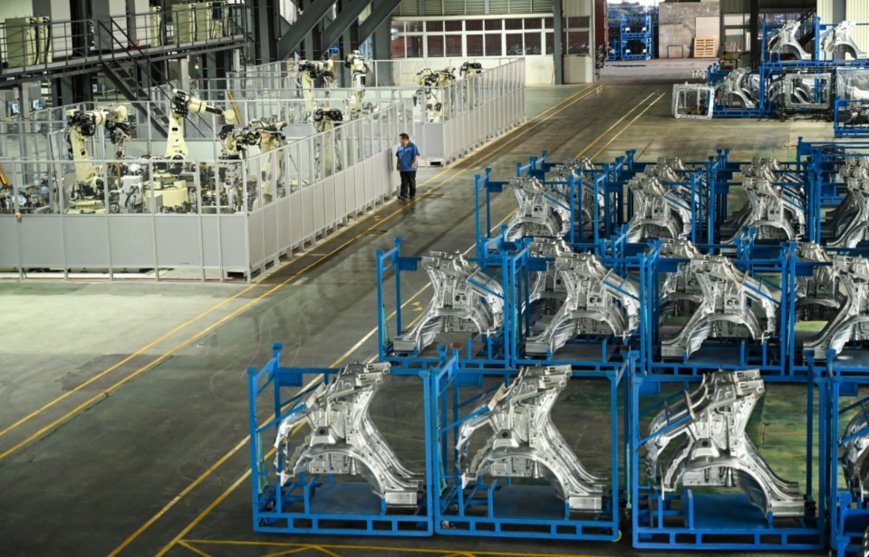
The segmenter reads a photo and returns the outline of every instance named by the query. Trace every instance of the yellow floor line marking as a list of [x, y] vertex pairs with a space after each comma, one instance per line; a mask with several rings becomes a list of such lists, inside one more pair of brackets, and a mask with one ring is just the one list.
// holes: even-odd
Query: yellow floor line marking
[[[591, 143], [590, 143], [581, 151], [576, 156], [577, 159], [583, 156], [594, 145], [603, 138], [603, 136], [611, 131], [623, 121], [630, 116], [632, 112], [639, 109], [645, 102], [655, 95], [654, 91], [646, 97], [614, 123]], [[591, 157], [593, 161], [595, 157]]]
[[[234, 482], [216, 499], [210, 504], [176, 536], [156, 554], [156, 557], [161, 557], [164, 555], [202, 520], [209, 514], [227, 497], [245, 481], [251, 474], [251, 470], [249, 469]], [[109, 555], [116, 555], [118, 551], [117, 549]], [[248, 442], [246, 437], [245, 442]]]
[[197, 554], [201, 557], [212, 557], [211, 555], [203, 551], [202, 551], [195, 547], [188, 544], [181, 540], [178, 545], [179, 545]]
[[[239, 444], [234, 447], [217, 462], [205, 471], [137, 530], [112, 552], [108, 557], [114, 557], [122, 551], [182, 499], [205, 480], [211, 473], [244, 447], [250, 439], [249, 434]], [[375, 327], [360, 341], [328, 366], [332, 368], [336, 367], [348, 358], [369, 338], [377, 331], [379, 327]], [[406, 307], [418, 296], [431, 286], [427, 283], [402, 304], [401, 308]], [[318, 375], [306, 385], [299, 390], [303, 391], [309, 389], [318, 381], [322, 375]], [[492, 228], [495, 229], [512, 217], [516, 210], [514, 210]], [[387, 322], [395, 317], [398, 309], [387, 315]], [[290, 434], [295, 435], [304, 424], [299, 424]], [[422, 313], [412, 321], [411, 325], [421, 318]], [[465, 253], [474, 248], [473, 244]], [[370, 360], [377, 358], [376, 353]], [[268, 419], [270, 420], [275, 416], [273, 415]]]
[[164, 340], [216, 310], [252, 290], [257, 285], [251, 285], [174, 328], [160, 337], [140, 348], [119, 362], [106, 369], [80, 385], [58, 397], [10, 425], [0, 431], [0, 437], [6, 434], [57, 404], [127, 363]]
[[325, 549], [323, 546], [317, 545], [313, 546], [310, 546], [317, 551], [329, 556], [330, 557], [342, 557], [335, 552]]
[[[453, 549], [441, 549], [395, 546], [360, 545], [322, 544], [316, 547], [328, 548], [335, 551], [348, 550], [367, 551], [390, 552], [395, 553], [399, 552], [432, 555], [440, 557], [447, 557], [458, 554], [460, 555], [467, 554], [478, 556], [495, 557], [601, 557], [592, 555], [576, 553], [565, 554], [491, 551], [479, 550], [457, 551]], [[184, 539], [188, 544], [263, 547], [282, 547], [293, 548], [306, 545], [297, 543], [283, 542], [274, 542], [243, 540], [220, 540]]]
[[645, 109], [636, 116], [621, 130], [616, 134], [606, 143], [593, 155], [592, 159], [596, 158], [605, 149], [627, 129], [631, 125], [634, 123], [656, 104], [659, 101], [665, 96], [665, 93], [661, 93], [658, 97], [651, 102]]
[[315, 548], [307, 545], [302, 547], [295, 549], [277, 552], [278, 553], [270, 553], [260, 557], [279, 557], [299, 553], [310, 550]]
[[[123, 365], [155, 345], [256, 287], [261, 284], [253, 284], [182, 324], [81, 385], [69, 391], [0, 431], [0, 437], [18, 427]], [[54, 421], [12, 448], [0, 454], [0, 461], [67, 420], [73, 415], [97, 402], [134, 377], [160, 363], [173, 353], [199, 338], [215, 327], [213, 326], [171, 349], [166, 353], [132, 373], [133, 374], [109, 387], [102, 392]], [[500, 145], [493, 155], [530, 131], [529, 125], [537, 125], [603, 88], [603, 85], [585, 87], [518, 127], [502, 139], [511, 138], [507, 142]], [[331, 257], [359, 239], [364, 234], [359, 234], [292, 275], [285, 281], [243, 306], [242, 311], [250, 307]], [[452, 176], [420, 195], [420, 200], [469, 170], [461, 168]], [[376, 217], [377, 226], [401, 213], [418, 201], [416, 200], [383, 217]], [[471, 156], [471, 160], [482, 155], [491, 148], [500, 143], [500, 139], [493, 142]], [[453, 169], [447, 168], [419, 185], [424, 186]], [[535, 121], [565, 103], [566, 105], [540, 122]], [[368, 215], [363, 221], [371, 219], [374, 215]], [[234, 317], [241, 311], [230, 314]], [[226, 321], [221, 320], [216, 325]], [[521, 130], [519, 134], [511, 137]]]

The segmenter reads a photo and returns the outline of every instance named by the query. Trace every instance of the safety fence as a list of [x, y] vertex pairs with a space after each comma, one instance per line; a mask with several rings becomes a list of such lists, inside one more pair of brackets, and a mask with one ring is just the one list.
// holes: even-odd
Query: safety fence
[[0, 268], [15, 271], [20, 278], [35, 270], [54, 270], [66, 276], [75, 271], [105, 272], [111, 279], [127, 271], [147, 269], [149, 277], [224, 280], [231, 272], [248, 280], [301, 247], [325, 235], [388, 199], [398, 186], [394, 165], [395, 144], [411, 102], [406, 101], [381, 109], [376, 115], [363, 117], [271, 150], [235, 160], [203, 156], [180, 161], [153, 158], [95, 159], [85, 162], [56, 159], [2, 161], [6, 182], [0, 189], [0, 236], [12, 239], [0, 249]]
[[[416, 84], [416, 73], [428, 67], [416, 61], [371, 61], [365, 88], [314, 88], [306, 91], [301, 88], [293, 65], [286, 61], [252, 68], [223, 80], [199, 81], [197, 93], [207, 99], [223, 100], [229, 98], [301, 98], [307, 95], [316, 104], [327, 103], [334, 99], [345, 99], [352, 111], [371, 112], [383, 103], [397, 99], [413, 98], [412, 124], [405, 131], [412, 134], [421, 152], [422, 164], [448, 164], [525, 121], [525, 63], [523, 59], [488, 59], [480, 71], [442, 87]], [[385, 82], [396, 84], [389, 87], [381, 86]], [[387, 80], [386, 75], [402, 77]]]

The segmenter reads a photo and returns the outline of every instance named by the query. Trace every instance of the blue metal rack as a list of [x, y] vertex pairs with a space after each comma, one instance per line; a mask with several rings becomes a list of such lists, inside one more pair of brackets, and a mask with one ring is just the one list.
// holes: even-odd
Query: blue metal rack
[[[418, 506], [405, 512], [390, 510], [365, 482], [336, 480], [331, 474], [321, 475], [302, 474], [292, 483], [281, 485], [279, 477], [283, 463], [271, 461], [274, 451], [271, 447], [281, 421], [288, 416], [305, 408], [305, 401], [317, 388], [328, 383], [341, 369], [323, 368], [283, 368], [280, 361], [282, 345], [274, 344], [272, 359], [260, 370], [248, 369], [253, 518], [253, 529], [259, 532], [334, 535], [395, 536], [429, 536], [433, 534], [431, 486], [432, 455], [429, 442], [425, 443], [425, 492], [420, 495]], [[415, 375], [421, 378], [426, 416], [430, 415], [430, 382], [428, 369], [394, 369], [392, 375]], [[425, 439], [431, 439], [430, 422], [426, 419], [424, 423]], [[268, 410], [272, 413], [261, 426], [258, 422]]]
[[[775, 82], [782, 82], [786, 74], [796, 72], [809, 76], [816, 74], [821, 81], [821, 76], [851, 69], [869, 67], [869, 60], [847, 59], [843, 56], [830, 53], [821, 48], [822, 38], [831, 33], [836, 26], [832, 24], [822, 24], [818, 17], [803, 17], [800, 21], [798, 35], [811, 59], [807, 60], [782, 58], [779, 54], [770, 53], [768, 44], [786, 23], [776, 20], [764, 20], [762, 24], [761, 53], [760, 64], [756, 71], [757, 86], [755, 107], [716, 105], [712, 115], [719, 118], [756, 118], [773, 117], [788, 114], [823, 113], [833, 112], [834, 130], [836, 137], [852, 137], [869, 135], [869, 123], [845, 121], [844, 116], [848, 109], [861, 103], [842, 98], [841, 92], [837, 92], [838, 98], [830, 90], [839, 88], [833, 83], [817, 82], [813, 94], [815, 98], [802, 101], [806, 106], [786, 106], [783, 101], [786, 91], [780, 96], [775, 95]], [[721, 70], [717, 64], [712, 64], [707, 73], [707, 84], [713, 87], [718, 86], [729, 72]], [[858, 27], [869, 26], [869, 23], [858, 23]]]
[[[550, 199], [570, 212], [569, 230], [564, 240], [576, 247], [591, 245], [611, 236], [623, 223], [621, 208], [624, 204], [624, 182], [632, 173], [634, 151], [629, 151], [623, 156], [619, 156], [611, 163], [597, 164], [592, 177], [584, 184], [572, 179], [566, 183], [555, 179], [551, 174], [553, 168], [562, 163], [547, 162], [545, 150], [540, 157], [530, 157], [528, 165], [517, 164], [516, 177], [530, 176], [537, 178], [553, 190]], [[502, 193], [508, 182], [492, 180], [491, 169], [486, 168], [484, 173], [475, 176], [475, 225], [478, 253], [484, 253], [482, 245], [501, 233], [493, 231], [491, 208], [493, 194]], [[594, 200], [602, 193], [604, 200], [604, 214], [602, 222], [596, 211], [593, 222], [588, 223], [583, 215], [582, 204], [583, 195], [591, 195]], [[569, 192], [567, 196], [560, 192], [565, 189]]]
[[[827, 462], [826, 425], [815, 421], [816, 396], [821, 417], [826, 413], [825, 381], [804, 381], [807, 388], [806, 440], [805, 515], [800, 519], [778, 519], [772, 515], [766, 516], [750, 504], [746, 495], [720, 492], [706, 493], [689, 488], [673, 493], [659, 491], [649, 483], [641, 467], [640, 446], [678, 424], [674, 423], [646, 438], [640, 428], [654, 413], [661, 410], [676, 397], [683, 396], [680, 390], [666, 398], [662, 396], [665, 386], [687, 388], [700, 381], [700, 377], [634, 376], [631, 380], [631, 433], [630, 437], [631, 461], [633, 547], [646, 549], [755, 551], [774, 550], [796, 551], [825, 548], [826, 544], [825, 523], [827, 481], [826, 465], [820, 466], [816, 462]], [[816, 437], [819, 443], [817, 461], [813, 444]], [[816, 484], [818, 489], [818, 499], [812, 495]], [[775, 396], [767, 390], [766, 397]], [[768, 385], [774, 378], [766, 379]]]
[[[668, 274], [676, 271], [686, 260], [665, 258], [656, 250], [650, 253], [650, 267], [644, 278], [643, 292], [649, 294], [642, 304], [647, 313], [649, 340], [644, 343], [643, 363], [647, 372], [656, 375], [699, 375], [705, 372], [721, 369], [731, 370], [760, 369], [764, 376], [790, 376], [794, 372], [788, 365], [786, 340], [790, 333], [786, 310], [782, 309], [776, 324], [776, 334], [763, 342], [750, 339], [707, 339], [698, 351], [681, 359], [665, 359], [661, 353], [662, 333], [660, 315], [660, 299], [661, 287]], [[698, 246], [701, 250], [722, 255], [731, 255], [735, 266], [743, 272], [750, 273], [771, 291], [778, 294], [778, 299], [773, 300], [783, 308], [792, 307], [790, 301], [793, 291], [793, 278], [789, 273], [790, 255], [794, 248], [793, 243], [780, 246], [756, 247], [751, 240], [751, 231], [747, 231], [746, 241], [740, 241], [734, 246]]]
[[[842, 438], [844, 428], [851, 416], [861, 412], [865, 414], [869, 413], [869, 397], [866, 390], [869, 385], [869, 367], [864, 366], [860, 375], [852, 374], [845, 376], [830, 356], [826, 362], [819, 362], [829, 383], [828, 391], [830, 400], [828, 422], [830, 431], [829, 436], [831, 449], [829, 462], [830, 468], [830, 547], [836, 557], [855, 557], [864, 555], [863, 546], [864, 534], [869, 526], [869, 501], [859, 492], [849, 488], [844, 478], [840, 478], [841, 465], [839, 458], [845, 442], [869, 434], [869, 430], [863, 429]], [[808, 364], [814, 368], [814, 361]]]
[[610, 51], [609, 60], [648, 60], [656, 57], [655, 46], [658, 23], [658, 15], [657, 10], [648, 10], [634, 6], [621, 7], [610, 5], [609, 10], [609, 23]]
[[[490, 246], [484, 244], [479, 252], [485, 256], [468, 259], [480, 266], [491, 277], [498, 280], [502, 290], [502, 294], [491, 293], [503, 298], [504, 306], [503, 327], [495, 334], [488, 335], [474, 333], [462, 338], [460, 342], [455, 340], [449, 343], [456, 349], [460, 344], [460, 360], [465, 366], [488, 367], [507, 367], [514, 361], [512, 333], [515, 329], [515, 301], [522, 286], [523, 268], [526, 256], [522, 249], [512, 253], [502, 250], [490, 250]], [[433, 344], [421, 351], [403, 352], [394, 349], [393, 339], [405, 332], [402, 311], [409, 302], [403, 290], [403, 272], [417, 272], [421, 257], [409, 257], [400, 255], [401, 238], [394, 238], [394, 248], [386, 252], [378, 250], [376, 256], [376, 268], [378, 307], [379, 356], [381, 361], [413, 367], [428, 366], [439, 363], [442, 359], [438, 344]], [[394, 281], [394, 304], [395, 328], [390, 328], [388, 323], [390, 315], [387, 309], [385, 291], [387, 276], [391, 270]], [[487, 284], [479, 284], [481, 288], [488, 289]]]
[[842, 203], [847, 193], [847, 186], [838, 176], [839, 168], [846, 157], [869, 157], [869, 141], [804, 141], [801, 136], [798, 141], [796, 167], [807, 185], [807, 215], [808, 240], [821, 244], [827, 239], [822, 236], [822, 217], [824, 212], [834, 209]]
[[[524, 350], [525, 342], [532, 333], [534, 309], [528, 298], [530, 292], [526, 289], [520, 292], [519, 314], [516, 320], [517, 332], [515, 336], [517, 343], [515, 351], [517, 365], [570, 365], [600, 372], [611, 372], [624, 366], [633, 353], [641, 353], [645, 340], [649, 338], [648, 327], [649, 323], [645, 318], [646, 313], [642, 307], [645, 296], [643, 289], [647, 281], [641, 280], [649, 271], [649, 257], [643, 253], [633, 253], [629, 256], [625, 251], [627, 247], [623, 233], [612, 242], [602, 242], [590, 247], [601, 259], [604, 265], [618, 277], [630, 281], [638, 291], [637, 300], [640, 306], [640, 321], [638, 329], [630, 337], [623, 339], [610, 335], [580, 335], [569, 342], [555, 353], [549, 352], [545, 355], [529, 355]], [[527, 254], [525, 268], [530, 273], [546, 270], [552, 258], [537, 258]], [[628, 291], [621, 293], [634, 297]]]
[[485, 370], [463, 368], [455, 355], [433, 373], [431, 391], [434, 398], [431, 407], [435, 413], [431, 426], [436, 435], [432, 450], [436, 462], [432, 483], [441, 490], [435, 506], [435, 532], [443, 535], [561, 540], [591, 540], [614, 541], [622, 537], [619, 529], [621, 501], [627, 487], [624, 469], [619, 466], [627, 437], [627, 419], [620, 426], [619, 391], [626, 397], [629, 378], [635, 371], [635, 356], [630, 357], [618, 368], [602, 373], [596, 369], [574, 368], [573, 381], [588, 380], [607, 381], [609, 386], [610, 422], [611, 435], [609, 476], [610, 484], [603, 509], [599, 512], [578, 514], [571, 512], [567, 504], [557, 498], [551, 486], [533, 482], [525, 482], [477, 477], [462, 487], [461, 473], [456, 467], [456, 440], [459, 427], [478, 412], [474, 408], [517, 374], [517, 370]]
[[834, 102], [833, 112], [834, 132], [834, 136], [838, 138], [847, 137], [869, 137], [869, 100], [863, 99], [845, 99], [837, 97]]
[[[868, 62], [864, 60], [848, 59], [840, 55], [828, 52], [821, 48], [822, 44], [822, 39], [834, 30], [838, 24], [823, 24], [820, 17], [801, 17], [797, 37], [806, 52], [811, 55], [811, 60], [784, 59], [779, 55], [770, 52], [768, 47], [770, 40], [786, 23], [764, 19], [762, 23], [761, 58], [763, 66], [768, 69], [809, 69], [865, 66]], [[857, 22], [856, 27], [864, 30], [869, 27], [869, 23], [863, 22]]]

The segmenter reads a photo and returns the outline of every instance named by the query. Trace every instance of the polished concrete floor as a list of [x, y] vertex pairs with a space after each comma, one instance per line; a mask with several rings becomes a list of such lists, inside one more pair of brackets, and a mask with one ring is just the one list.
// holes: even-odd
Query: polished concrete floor
[[[486, 167], [505, 179], [515, 172], [515, 163], [547, 149], [553, 162], [582, 155], [605, 161], [633, 148], [641, 160], [677, 155], [689, 161], [729, 147], [735, 158], [792, 155], [798, 137], [830, 139], [832, 125], [823, 122], [733, 121], [683, 121], [670, 117], [671, 83], [690, 80], [691, 64], [621, 68], [594, 86], [540, 87], [527, 90], [528, 124], [449, 168], [421, 170], [419, 199], [411, 204], [390, 203], [353, 227], [325, 241], [253, 285], [229, 284], [64, 282], [2, 282], [0, 290], [0, 555], [196, 555], [260, 557], [266, 555], [416, 556], [643, 555], [628, 543], [564, 543], [474, 538], [385, 539], [266, 536], [251, 531], [246, 368], [267, 362], [272, 342], [284, 343], [284, 365], [325, 367], [371, 358], [376, 353], [374, 250], [390, 248], [394, 235], [404, 237], [403, 252], [410, 255], [470, 249], [473, 236], [473, 175]], [[420, 457], [420, 431], [410, 425], [422, 409], [413, 385], [394, 391], [374, 414], [411, 461]], [[508, 215], [516, 204], [506, 195], [496, 199], [492, 211], [496, 223]], [[570, 436], [590, 436], [583, 442], [595, 447], [595, 427], [571, 429]], [[420, 276], [404, 285], [408, 292], [417, 292], [427, 281]], [[409, 319], [421, 306], [407, 306]]]

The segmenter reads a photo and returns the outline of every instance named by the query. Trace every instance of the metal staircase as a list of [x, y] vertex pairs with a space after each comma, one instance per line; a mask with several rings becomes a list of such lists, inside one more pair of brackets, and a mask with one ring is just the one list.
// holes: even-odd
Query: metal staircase
[[[109, 24], [100, 20], [96, 22], [105, 34], [112, 37], [113, 47], [109, 56], [103, 57], [102, 64], [106, 76], [112, 83], [131, 103], [135, 109], [147, 117], [160, 136], [167, 137], [169, 116], [167, 110], [172, 97], [171, 91], [159, 85], [169, 83], [169, 78], [128, 35], [113, 19]], [[214, 137], [215, 132], [210, 121], [199, 114], [189, 114], [186, 124], [192, 137]], [[142, 86], [143, 82], [158, 84], [148, 90]], [[124, 53], [124, 57], [119, 59], [115, 54], [116, 50]], [[141, 101], [152, 101], [149, 105]]]

